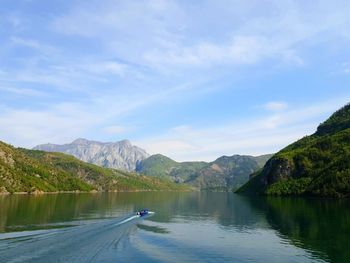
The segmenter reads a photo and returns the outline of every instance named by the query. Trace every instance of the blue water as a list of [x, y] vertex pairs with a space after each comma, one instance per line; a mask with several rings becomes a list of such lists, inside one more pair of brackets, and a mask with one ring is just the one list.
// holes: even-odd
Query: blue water
[[[350, 219], [349, 200], [338, 200], [244, 197], [229, 193], [196, 192], [192, 193], [158, 192], [142, 193], [76, 194], [42, 195], [38, 196], [0, 196], [0, 262], [350, 262], [349, 229]], [[134, 212], [145, 207], [153, 211], [155, 215], [145, 218], [136, 217]]]

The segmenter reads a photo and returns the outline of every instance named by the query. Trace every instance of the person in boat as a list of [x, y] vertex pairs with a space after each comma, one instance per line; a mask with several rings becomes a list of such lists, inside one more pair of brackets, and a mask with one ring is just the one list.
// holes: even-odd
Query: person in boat
[[144, 209], [142, 210], [137, 212], [136, 215], [138, 215], [142, 217], [143, 216], [148, 214], [148, 209]]

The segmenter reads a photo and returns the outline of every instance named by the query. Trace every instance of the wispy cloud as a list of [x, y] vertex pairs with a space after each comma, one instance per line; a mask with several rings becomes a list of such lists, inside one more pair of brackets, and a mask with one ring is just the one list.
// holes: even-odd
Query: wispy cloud
[[346, 62], [347, 63], [342, 63], [342, 73], [346, 74], [350, 74], [350, 63]]
[[52, 55], [57, 52], [57, 49], [54, 47], [50, 45], [41, 43], [37, 40], [33, 39], [29, 39], [18, 37], [11, 37], [11, 42], [13, 45], [26, 47], [37, 50], [43, 53], [50, 55]]
[[277, 113], [273, 113], [262, 118], [251, 118], [239, 123], [234, 123], [230, 122], [204, 128], [195, 128], [185, 125], [174, 127], [164, 134], [138, 141], [136, 142], [152, 154], [158, 153], [162, 153], [171, 157], [178, 161], [201, 160], [205, 160], [209, 161], [213, 160], [221, 155], [231, 155], [237, 153], [244, 154], [257, 155], [276, 152], [293, 142], [301, 138], [314, 132], [319, 123], [323, 121], [327, 116], [347, 102], [346, 99], [337, 98], [317, 104], [300, 107]]
[[[150, 1], [142, 1], [135, 3], [109, 1], [102, 7], [93, 9], [87, 5], [81, 5], [70, 13], [55, 20], [54, 26], [58, 31], [63, 33], [103, 39], [115, 51], [128, 60], [156, 66], [169, 65], [204, 66], [230, 63], [237, 64], [250, 64], [259, 62], [263, 59], [274, 57], [289, 61], [293, 61], [299, 65], [305, 63], [297, 51], [300, 43], [310, 41], [313, 37], [317, 38], [320, 33], [335, 30], [349, 21], [345, 11], [326, 4], [322, 1], [312, 7], [306, 7], [308, 14], [308, 19], [304, 19], [305, 5], [296, 1], [289, 1], [282, 4], [278, 1], [268, 1], [261, 12], [254, 13], [252, 6], [241, 1], [233, 5], [226, 5], [214, 4], [211, 0], [200, 4], [196, 7], [205, 10], [216, 9], [215, 17], [211, 17], [212, 26], [217, 26], [215, 19], [225, 20], [226, 26], [231, 25], [230, 30], [222, 31], [218, 26], [210, 36], [204, 33], [197, 38], [201, 41], [193, 41], [201, 29], [195, 20], [201, 20], [196, 16], [203, 15], [193, 11], [190, 5], [181, 5], [175, 1], [160, 2]], [[240, 6], [241, 16], [235, 11], [236, 5]], [[250, 20], [244, 20], [244, 15], [251, 15]], [[227, 17], [235, 17], [237, 21], [230, 21]], [[324, 16], [325, 11], [333, 10], [327, 13], [327, 20]], [[139, 45], [142, 38], [143, 46]], [[127, 52], [130, 47], [133, 52]], [[119, 51], [125, 51], [122, 55]], [[207, 28], [211, 30], [215, 28]]]
[[195, 66], [206, 67], [217, 64], [252, 64], [257, 62], [271, 53], [272, 46], [268, 44], [265, 38], [254, 36], [240, 36], [236, 37], [226, 45], [218, 44], [207, 42], [200, 43], [192, 47], [180, 46], [175, 46], [170, 49], [164, 50], [162, 51], [158, 50], [146, 52], [144, 55], [145, 60], [154, 65], [164, 65], [162, 64]]
[[264, 109], [272, 111], [278, 111], [283, 110], [288, 108], [288, 104], [286, 102], [276, 101], [273, 101], [269, 102], [261, 106], [264, 108]]
[[[6, 15], [0, 17], [1, 29], [4, 33], [0, 53], [0, 90], [3, 95], [0, 100], [0, 122], [1, 138], [16, 145], [29, 146], [50, 141], [60, 143], [70, 141], [76, 137], [91, 136], [101, 140], [134, 134], [140, 144], [152, 152], [161, 152], [180, 160], [201, 159], [210, 159], [222, 154], [245, 153], [263, 153], [276, 150], [315, 128], [322, 114], [336, 109], [339, 103], [319, 109], [315, 102], [336, 95], [333, 84], [337, 81], [338, 93], [348, 94], [348, 83], [346, 79], [349, 66], [338, 61], [348, 55], [348, 44], [350, 32], [350, 2], [341, 0], [333, 2], [319, 0], [313, 3], [298, 0], [284, 1], [273, 0], [263, 1], [167, 1], [157, 0], [125, 1], [107, 0], [103, 2], [77, 0], [58, 5], [54, 12], [41, 12], [32, 1], [26, 3], [26, 8], [14, 1], [5, 2]], [[329, 68], [337, 68], [337, 79], [326, 79], [321, 73], [329, 64]], [[293, 110], [293, 106], [308, 102], [316, 107], [301, 107], [299, 111]], [[294, 88], [290, 87], [291, 78], [288, 74], [293, 75]], [[237, 115], [241, 113], [246, 117], [245, 123]], [[181, 125], [185, 121], [190, 125]]]
[[129, 127], [118, 125], [111, 125], [113, 126], [108, 126], [103, 128], [103, 131], [110, 134], [121, 134], [131, 130], [131, 128]]
[[78, 68], [85, 70], [90, 73], [101, 74], [111, 74], [124, 75], [126, 70], [127, 70], [127, 66], [124, 64], [112, 61], [104, 61], [106, 62], [101, 62], [85, 64], [78, 66]]
[[44, 111], [22, 110], [18, 110], [4, 109], [0, 117], [0, 125], [2, 128], [1, 139], [13, 144], [28, 147], [32, 147], [38, 144], [45, 142], [69, 141], [78, 137], [94, 125], [96, 125], [96, 121], [91, 120], [91, 116], [67, 116], [55, 111]]
[[0, 91], [4, 92], [5, 93], [11, 93], [16, 94], [22, 96], [35, 96], [33, 97], [39, 96], [39, 97], [43, 96], [47, 96], [47, 93], [34, 89], [28, 88], [10, 87], [8, 87], [0, 86]]
[[[0, 140], [4, 140], [14, 144], [29, 147], [48, 142], [62, 143], [73, 140], [77, 137], [96, 135], [96, 131], [112, 135], [124, 135], [131, 131], [135, 130], [135, 127], [128, 125], [113, 125], [110, 123], [117, 123], [119, 119], [143, 108], [155, 104], [161, 103], [166, 104], [178, 96], [179, 93], [188, 92], [192, 89], [196, 88], [195, 86], [183, 84], [161, 92], [145, 94], [145, 93], [121, 96], [112, 93], [102, 94], [96, 94], [96, 96], [87, 98], [85, 100], [73, 102], [63, 102], [52, 105], [48, 103], [43, 104], [44, 107], [39, 110], [27, 109], [19, 109], [3, 106], [0, 112], [0, 127], [4, 127]], [[22, 93], [26, 91], [21, 89], [17, 91]]]

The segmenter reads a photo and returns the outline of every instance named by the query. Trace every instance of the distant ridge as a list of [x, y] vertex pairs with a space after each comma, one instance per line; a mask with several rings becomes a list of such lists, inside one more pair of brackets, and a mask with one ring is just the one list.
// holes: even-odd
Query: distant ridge
[[181, 183], [186, 183], [201, 189], [216, 190], [220, 190], [225, 191], [235, 189], [247, 182], [250, 174], [263, 167], [266, 161], [272, 156], [271, 154], [259, 156], [258, 157], [241, 155], [226, 156], [222, 156], [211, 162], [177, 162], [161, 154], [155, 154], [137, 164], [136, 170], [137, 172], [150, 176], [164, 177], [173, 181]]
[[146, 151], [139, 147], [132, 145], [129, 140], [123, 140], [115, 142], [102, 142], [84, 139], [85, 138], [79, 138], [68, 144], [58, 145], [60, 144], [51, 144], [51, 143], [39, 145], [33, 148], [35, 150], [40, 150], [50, 152], [60, 152], [72, 155], [82, 161], [98, 165], [103, 167], [119, 169], [127, 171], [134, 171], [138, 163], [150, 156]]

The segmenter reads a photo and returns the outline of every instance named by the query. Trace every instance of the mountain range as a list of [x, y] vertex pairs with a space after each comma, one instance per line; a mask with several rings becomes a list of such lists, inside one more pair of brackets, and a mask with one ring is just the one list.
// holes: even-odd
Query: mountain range
[[186, 183], [200, 189], [231, 190], [235, 189], [247, 182], [250, 174], [260, 169], [272, 155], [265, 155], [257, 157], [239, 155], [227, 156], [223, 156], [212, 162], [177, 162], [163, 155], [159, 154], [150, 156], [145, 150], [131, 144], [129, 140], [124, 140], [117, 142], [110, 142], [104, 143], [80, 138], [73, 141], [72, 143], [60, 145], [56, 144], [48, 144], [38, 145], [32, 149], [50, 152], [59, 152], [72, 155], [82, 161], [98, 165], [102, 167], [113, 168], [131, 172], [135, 171], [146, 176], [154, 176], [168, 179], [177, 183]]
[[20, 192], [35, 193], [46, 192], [69, 191], [108, 191], [163, 190], [189, 190], [189, 186], [176, 184], [167, 180], [151, 177], [109, 168], [105, 168], [95, 165], [83, 162], [70, 155], [66, 154], [16, 148], [10, 145], [0, 141], [0, 193], [9, 193]]
[[261, 168], [272, 155], [265, 155], [256, 157], [243, 155], [223, 156], [212, 162], [177, 162], [161, 154], [153, 155], [139, 163], [136, 168], [136, 171], [145, 175], [163, 177], [179, 183], [186, 183], [200, 189], [223, 190], [228, 190], [235, 189], [242, 185], [249, 180], [249, 175]]
[[251, 179], [242, 187], [237, 192], [242, 193], [276, 195], [304, 195], [340, 197], [350, 197], [350, 104], [347, 104], [332, 115], [326, 121], [319, 125], [316, 132], [310, 136], [307, 136], [288, 146], [273, 156], [265, 165], [263, 169], [253, 174]]
[[[332, 114], [326, 121], [319, 125], [315, 133], [305, 137], [290, 145], [273, 155], [265, 155], [256, 157], [243, 155], [223, 156], [211, 162], [177, 162], [161, 154], [149, 156], [145, 151], [126, 140], [114, 143], [104, 143], [82, 139], [78, 139], [69, 144], [61, 145], [46, 144], [35, 147], [46, 151], [19, 148], [0, 142], [0, 192], [34, 192], [79, 191], [167, 190], [180, 189], [189, 189], [188, 184], [198, 189], [229, 190], [241, 187], [235, 192], [242, 193], [273, 195], [307, 195], [333, 197], [350, 197], [350, 103]], [[113, 167], [120, 167], [124, 170], [135, 171], [134, 173], [100, 166]], [[70, 155], [77, 155], [82, 161]], [[58, 150], [69, 154], [59, 153]], [[86, 162], [96, 163], [98, 166]]]
[[72, 155], [82, 161], [98, 165], [103, 167], [119, 169], [127, 171], [134, 171], [139, 162], [149, 157], [145, 150], [133, 145], [128, 140], [124, 140], [116, 142], [106, 142], [106, 143], [79, 138], [68, 144], [58, 145], [60, 144], [45, 144], [39, 145], [33, 148], [35, 150], [40, 150], [50, 152], [59, 152]]

